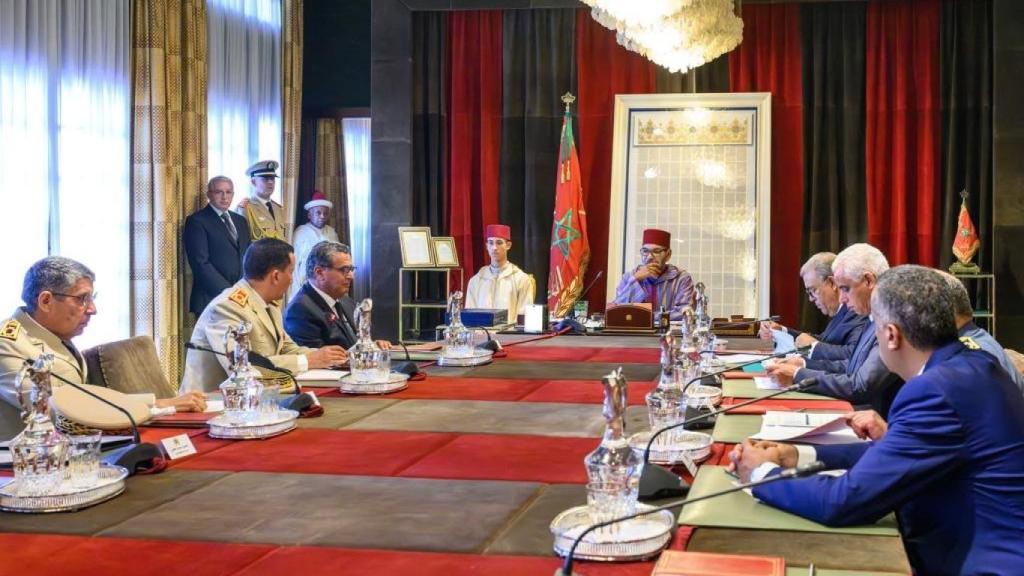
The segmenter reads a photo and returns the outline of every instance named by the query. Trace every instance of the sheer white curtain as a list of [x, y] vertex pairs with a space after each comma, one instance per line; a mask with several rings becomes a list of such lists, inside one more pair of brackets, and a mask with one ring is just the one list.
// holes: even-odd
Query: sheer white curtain
[[6, 316], [20, 304], [21, 279], [29, 264], [47, 255], [63, 255], [81, 261], [97, 273], [98, 313], [78, 343], [82, 347], [129, 336], [129, 270], [130, 48], [129, 3], [122, 0], [0, 0], [0, 206], [0, 224], [5, 246], [0, 253], [0, 269], [4, 270], [4, 281], [0, 283], [0, 314]]
[[[235, 202], [247, 196], [251, 187], [245, 169], [257, 160], [281, 160], [282, 108], [281, 85], [281, 0], [208, 0], [208, 110], [208, 175], [228, 175], [235, 183]], [[279, 187], [274, 193], [279, 202], [281, 192]]]
[[370, 159], [371, 127], [369, 118], [343, 118], [342, 123], [342, 135], [345, 169], [347, 199], [349, 214], [350, 238], [353, 262], [361, 270], [356, 275], [353, 290], [354, 294], [364, 297], [370, 295], [370, 233], [369, 229], [370, 217]]

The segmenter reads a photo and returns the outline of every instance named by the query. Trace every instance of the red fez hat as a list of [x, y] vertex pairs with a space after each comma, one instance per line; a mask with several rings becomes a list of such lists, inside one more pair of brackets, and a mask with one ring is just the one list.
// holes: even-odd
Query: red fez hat
[[669, 232], [658, 229], [645, 229], [643, 232], [642, 244], [652, 244], [668, 248], [670, 248], [670, 244], [671, 236]]
[[511, 232], [509, 226], [500, 224], [490, 224], [486, 226], [485, 239], [494, 237], [497, 238], [501, 238], [507, 241], [511, 241]]

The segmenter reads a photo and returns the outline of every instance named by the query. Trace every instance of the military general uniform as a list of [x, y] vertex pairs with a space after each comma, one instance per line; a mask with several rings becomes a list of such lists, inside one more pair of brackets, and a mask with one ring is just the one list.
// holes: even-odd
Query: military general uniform
[[[305, 372], [308, 366], [305, 355], [315, 351], [296, 344], [285, 332], [281, 312], [277, 304], [267, 304], [244, 278], [220, 294], [206, 307], [198, 319], [190, 340], [192, 344], [219, 351], [225, 351], [224, 335], [229, 329], [238, 327], [243, 320], [251, 326], [250, 338], [251, 351], [267, 357], [276, 366], [295, 373]], [[194, 391], [209, 392], [218, 390], [219, 385], [226, 379], [230, 361], [227, 357], [203, 351], [191, 349], [187, 353], [181, 391], [186, 392]]]
[[[234, 208], [238, 213], [247, 219], [252, 242], [264, 238], [276, 238], [288, 242], [288, 228], [285, 210], [281, 204], [273, 200], [264, 200], [258, 197], [254, 191], [250, 195], [244, 208]], [[278, 163], [271, 160], [258, 162], [248, 168], [246, 174], [251, 178], [259, 176], [269, 176], [278, 177], [276, 173]]]
[[[0, 324], [0, 408], [0, 440], [10, 439], [25, 427], [20, 415], [21, 409], [17, 396], [16, 377], [25, 365], [26, 359], [34, 361], [40, 354], [49, 353], [55, 356], [50, 372], [78, 384], [86, 383], [87, 371], [85, 360], [76, 349], [63, 342], [54, 334], [36, 322], [24, 308], [19, 308], [12, 317]], [[54, 387], [59, 386], [61, 381], [54, 379], [53, 383]]]

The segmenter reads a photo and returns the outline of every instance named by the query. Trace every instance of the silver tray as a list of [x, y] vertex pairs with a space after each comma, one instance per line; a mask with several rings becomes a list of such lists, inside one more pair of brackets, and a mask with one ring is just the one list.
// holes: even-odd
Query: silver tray
[[686, 397], [687, 405], [693, 408], [718, 406], [721, 402], [723, 396], [722, 389], [718, 387], [694, 384], [686, 391], [687, 399]]
[[283, 434], [295, 428], [298, 411], [279, 409], [275, 416], [253, 423], [238, 424], [229, 422], [226, 417], [222, 414], [210, 420], [208, 433], [210, 437], [224, 439], [261, 439], [268, 438]]
[[390, 372], [389, 379], [385, 382], [371, 383], [358, 382], [353, 379], [350, 374], [341, 378], [339, 389], [342, 393], [353, 394], [385, 394], [402, 390], [408, 387], [408, 383], [409, 375], [398, 372]]
[[[596, 561], [630, 561], [645, 560], [655, 556], [669, 543], [675, 522], [673, 514], [667, 510], [625, 521], [608, 527], [598, 529], [588, 534], [577, 547], [574, 558]], [[568, 553], [574, 541], [582, 531], [594, 523], [586, 506], [578, 506], [562, 512], [552, 521], [550, 528], [554, 538], [554, 550], [557, 555], [564, 556]], [[637, 512], [652, 509], [653, 506], [637, 503]]]
[[[684, 455], [688, 453], [692, 462], [696, 464], [704, 461], [710, 456], [713, 439], [711, 435], [699, 432], [684, 430], [677, 430], [664, 433], [664, 435], [669, 435], [676, 431], [677, 437], [676, 441], [667, 446], [659, 445], [657, 441], [652, 445], [648, 460], [658, 464], [673, 465], [682, 464]], [[633, 435], [628, 439], [629, 445], [642, 457], [652, 433], [649, 429]]]
[[88, 488], [78, 488], [71, 485], [69, 480], [65, 480], [55, 493], [43, 495], [18, 495], [18, 480], [14, 479], [0, 487], [0, 509], [7, 512], [30, 513], [42, 513], [75, 511], [98, 504], [116, 497], [125, 490], [125, 480], [129, 473], [124, 467], [102, 464], [99, 471], [99, 480], [95, 486]]
[[455, 367], [476, 366], [486, 364], [491, 362], [493, 358], [493, 352], [488, 350], [482, 350], [476, 349], [472, 356], [460, 357], [447, 357], [440, 354], [437, 359], [437, 365], [444, 367]]

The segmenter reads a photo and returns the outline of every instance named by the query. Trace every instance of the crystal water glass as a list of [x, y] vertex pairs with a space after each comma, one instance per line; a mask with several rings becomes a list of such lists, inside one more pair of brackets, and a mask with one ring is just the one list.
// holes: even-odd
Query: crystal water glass
[[68, 457], [68, 463], [65, 475], [69, 481], [71, 486], [78, 489], [86, 489], [94, 487], [99, 482], [100, 460], [100, 453], [102, 437], [102, 431], [96, 431], [90, 434], [75, 435], [69, 436]]
[[12, 446], [12, 454], [14, 474], [19, 486], [18, 493], [24, 496], [35, 496], [55, 493], [64, 480], [64, 473], [68, 443], [62, 439], [58, 442], [45, 442]]
[[220, 386], [224, 404], [224, 414], [229, 423], [236, 424], [242, 424], [250, 422], [259, 417], [263, 386], [257, 382], [233, 382], [229, 380]]
[[280, 385], [276, 384], [264, 384], [260, 400], [258, 409], [265, 419], [270, 420], [276, 417], [280, 402]]

